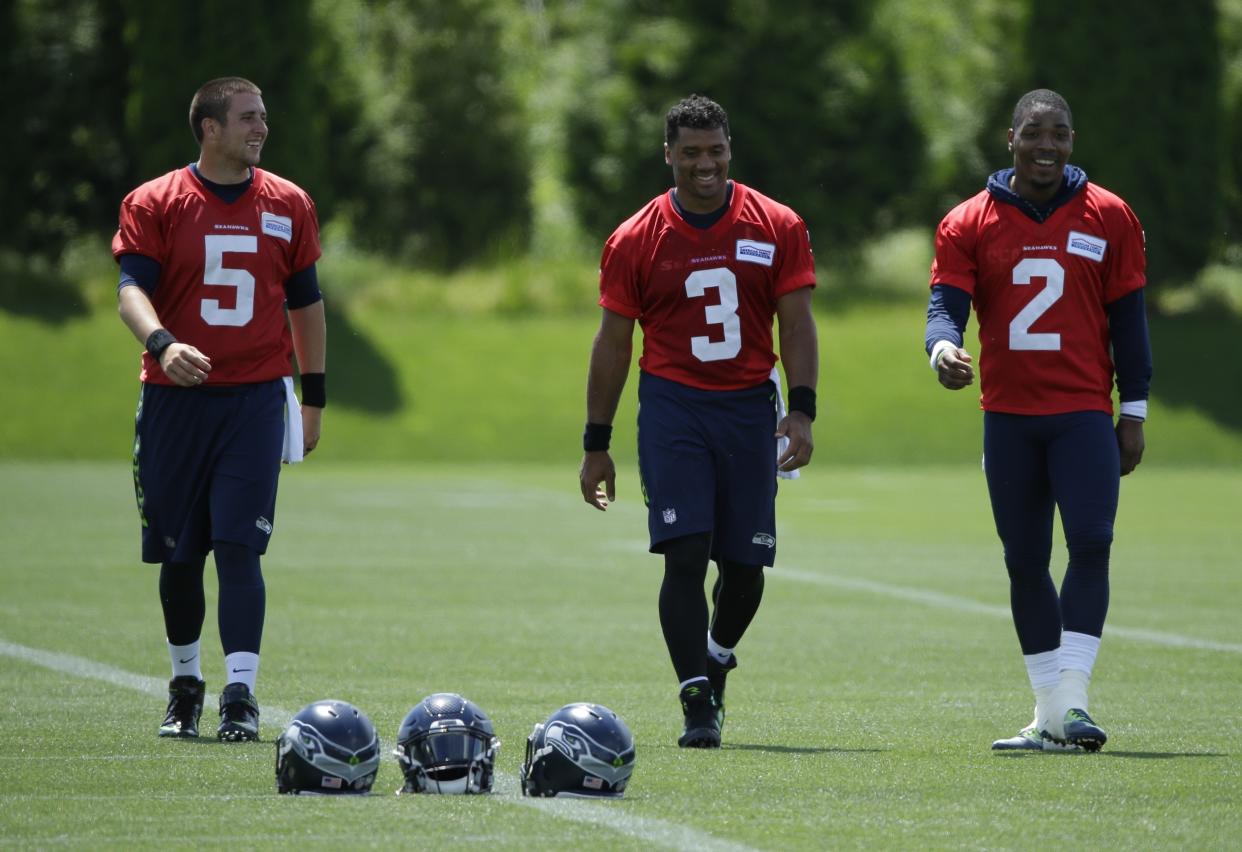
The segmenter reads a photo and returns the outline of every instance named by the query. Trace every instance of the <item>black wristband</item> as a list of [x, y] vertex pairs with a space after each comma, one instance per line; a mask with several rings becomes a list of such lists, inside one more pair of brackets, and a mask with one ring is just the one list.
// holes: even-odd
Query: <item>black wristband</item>
[[145, 347], [147, 351], [158, 363], [161, 356], [166, 349], [178, 340], [166, 329], [161, 327], [152, 332], [145, 341]]
[[816, 390], [807, 386], [796, 386], [790, 388], [788, 396], [788, 407], [790, 412], [797, 411], [805, 414], [813, 422], [816, 417]]
[[583, 442], [584, 452], [606, 451], [609, 449], [611, 436], [613, 427], [609, 424], [601, 424], [588, 422], [585, 427]]
[[325, 373], [305, 373], [301, 374], [302, 405], [320, 408], [326, 407], [326, 396]]

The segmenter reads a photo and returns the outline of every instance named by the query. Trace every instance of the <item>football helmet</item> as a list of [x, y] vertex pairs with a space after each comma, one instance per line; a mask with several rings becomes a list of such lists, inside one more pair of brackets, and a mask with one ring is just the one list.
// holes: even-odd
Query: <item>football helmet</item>
[[536, 724], [526, 744], [526, 757], [521, 769], [521, 784], [523, 795], [541, 797], [552, 796], [620, 798], [632, 775], [635, 758], [634, 739], [626, 724], [612, 711], [601, 705], [590, 703], [572, 703], [556, 711], [543, 722]]
[[500, 746], [490, 719], [476, 704], [455, 693], [435, 693], [424, 698], [407, 714], [399, 729], [394, 753], [405, 775], [405, 783], [399, 793], [473, 794], [490, 792], [493, 785], [495, 759]]
[[366, 794], [370, 792], [380, 764], [380, 742], [373, 724], [365, 714], [347, 701], [323, 700], [309, 704], [295, 715], [276, 743], [276, 784], [278, 793], [311, 794]]

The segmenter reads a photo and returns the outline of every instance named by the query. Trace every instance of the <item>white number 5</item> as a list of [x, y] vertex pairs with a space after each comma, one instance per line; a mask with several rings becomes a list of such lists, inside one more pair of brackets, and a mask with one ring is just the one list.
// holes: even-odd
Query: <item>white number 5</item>
[[230, 268], [223, 265], [223, 254], [228, 253], [257, 253], [258, 243], [256, 236], [232, 235], [206, 235], [205, 243], [204, 284], [216, 286], [230, 286], [236, 288], [235, 308], [222, 308], [219, 300], [204, 298], [201, 303], [200, 314], [207, 325], [222, 326], [244, 326], [253, 318], [254, 306], [255, 280], [252, 274], [243, 269]]
[[1009, 349], [1014, 350], [1031, 350], [1058, 351], [1061, 347], [1060, 333], [1033, 333], [1028, 330], [1063, 294], [1064, 284], [1064, 269], [1057, 261], [1049, 258], [1027, 258], [1018, 263], [1013, 269], [1012, 280], [1013, 285], [1029, 285], [1033, 278], [1045, 278], [1046, 286], [1034, 296], [1012, 320], [1009, 327]]
[[740, 352], [741, 344], [740, 320], [737, 314], [738, 300], [735, 274], [726, 267], [697, 270], [689, 275], [685, 282], [685, 289], [688, 297], [695, 298], [704, 296], [708, 288], [718, 288], [720, 303], [705, 306], [705, 320], [709, 324], [722, 326], [724, 338], [719, 341], [712, 341], [708, 336], [696, 336], [691, 338], [691, 349], [695, 357], [704, 362], [732, 359]]

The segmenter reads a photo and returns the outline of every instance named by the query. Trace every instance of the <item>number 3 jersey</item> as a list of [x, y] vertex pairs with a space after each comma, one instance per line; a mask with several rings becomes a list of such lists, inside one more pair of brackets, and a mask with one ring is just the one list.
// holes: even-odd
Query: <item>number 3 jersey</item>
[[1114, 368], [1111, 356], [1106, 305], [1145, 285], [1144, 234], [1136, 216], [1119, 196], [1089, 182], [1041, 223], [1032, 219], [1015, 206], [998, 200], [985, 190], [957, 206], [944, 217], [937, 231], [930, 283], [954, 286], [971, 294], [979, 323], [981, 407], [987, 411], [1039, 415], [1088, 410], [1113, 411], [1111, 395]]
[[674, 209], [668, 192], [659, 195], [617, 228], [605, 244], [600, 267], [600, 306], [623, 316], [638, 320], [643, 330], [642, 371], [673, 381], [706, 390], [732, 390], [757, 386], [767, 379], [777, 358], [773, 350], [772, 326], [779, 297], [815, 283], [814, 264], [805, 223], [789, 208], [735, 181], [729, 208], [715, 225], [703, 230], [688, 224]]
[[[311, 197], [293, 183], [255, 167], [251, 186], [231, 204], [206, 189], [186, 166], [136, 188], [122, 201], [118, 231], [112, 242], [113, 255], [140, 254], [158, 261], [162, 270], [151, 300], [162, 323], [180, 341], [193, 345], [211, 359], [210, 384], [256, 383], [291, 375], [292, 338], [284, 315], [285, 283], [291, 275], [312, 265], [321, 254], [316, 213]], [[156, 384], [172, 384], [149, 354], [143, 353], [141, 380]]]

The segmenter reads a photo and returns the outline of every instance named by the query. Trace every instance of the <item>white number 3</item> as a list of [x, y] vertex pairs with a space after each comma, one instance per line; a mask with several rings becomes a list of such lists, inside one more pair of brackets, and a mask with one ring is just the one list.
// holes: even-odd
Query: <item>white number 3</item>
[[685, 282], [685, 289], [688, 297], [695, 298], [704, 296], [708, 288], [718, 288], [720, 298], [719, 303], [705, 306], [705, 319], [708, 324], [722, 326], [723, 340], [713, 341], [708, 336], [695, 336], [691, 338], [691, 348], [693, 355], [701, 361], [708, 362], [733, 358], [741, 351], [741, 339], [740, 320], [737, 314], [738, 302], [736, 278], [733, 272], [727, 268], [715, 268], [698, 270], [689, 275]]
[[1046, 286], [1035, 295], [1012, 320], [1009, 327], [1009, 349], [1014, 350], [1031, 350], [1058, 351], [1061, 347], [1061, 337], [1059, 333], [1032, 333], [1029, 329], [1064, 293], [1064, 269], [1057, 261], [1049, 258], [1029, 258], [1021, 261], [1014, 267], [1012, 281], [1013, 285], [1029, 285], [1034, 278], [1045, 278]]
[[258, 253], [258, 242], [256, 236], [232, 235], [206, 235], [205, 242], [204, 284], [216, 286], [228, 286], [236, 288], [235, 308], [222, 308], [219, 300], [205, 298], [201, 301], [200, 312], [202, 318], [209, 326], [244, 326], [253, 318], [254, 308], [255, 280], [252, 274], [244, 269], [230, 268], [223, 265], [223, 254], [228, 253]]

